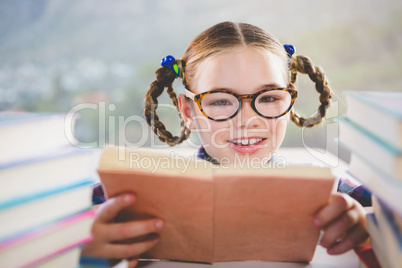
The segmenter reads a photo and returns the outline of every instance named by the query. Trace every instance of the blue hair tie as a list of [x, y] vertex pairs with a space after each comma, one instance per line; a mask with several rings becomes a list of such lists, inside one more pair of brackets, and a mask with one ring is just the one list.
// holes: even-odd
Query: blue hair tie
[[176, 77], [179, 77], [180, 75], [180, 70], [178, 65], [174, 57], [170, 55], [167, 56], [161, 60], [161, 66], [170, 68], [176, 75]]
[[289, 58], [293, 57], [292, 56], [296, 51], [295, 47], [292, 45], [286, 44], [285, 43], [284, 48], [286, 51]]

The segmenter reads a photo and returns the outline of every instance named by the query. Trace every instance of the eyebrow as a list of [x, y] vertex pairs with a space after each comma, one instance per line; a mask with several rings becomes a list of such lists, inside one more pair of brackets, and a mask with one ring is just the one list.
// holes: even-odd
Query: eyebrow
[[280, 86], [279, 84], [275, 83], [270, 83], [272, 84], [267, 84], [260, 87], [257, 91], [264, 90], [262, 89], [266, 89], [270, 88], [268, 89], [277, 88], [283, 88], [287, 86]]
[[[266, 84], [259, 87], [252, 93], [250, 94], [252, 94], [265, 89], [283, 88], [286, 88], [283, 86], [278, 86], [280, 85], [276, 83], [272, 83], [270, 84]], [[225, 90], [236, 93], [234, 89], [230, 88], [222, 87], [217, 87], [209, 90], [207, 91], [220, 90]]]

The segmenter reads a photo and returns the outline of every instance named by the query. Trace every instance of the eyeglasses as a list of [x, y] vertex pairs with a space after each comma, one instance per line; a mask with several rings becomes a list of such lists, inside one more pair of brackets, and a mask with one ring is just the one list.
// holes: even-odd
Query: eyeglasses
[[224, 89], [213, 90], [199, 94], [195, 94], [185, 88], [185, 96], [195, 101], [198, 105], [200, 110], [205, 117], [215, 121], [224, 121], [232, 118], [237, 115], [241, 108], [242, 104], [242, 100], [251, 99], [251, 106], [256, 113], [262, 117], [271, 119], [278, 118], [289, 112], [292, 107], [297, 96], [297, 91], [292, 89], [284, 88], [276, 88], [272, 89], [265, 89], [253, 94], [248, 94], [240, 95]]

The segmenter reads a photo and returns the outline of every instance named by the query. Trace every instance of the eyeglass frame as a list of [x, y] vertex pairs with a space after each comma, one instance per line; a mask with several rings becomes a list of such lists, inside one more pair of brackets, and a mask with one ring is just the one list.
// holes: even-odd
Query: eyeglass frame
[[[215, 121], [225, 121], [230, 119], [236, 116], [239, 112], [242, 106], [242, 100], [247, 99], [251, 99], [251, 106], [254, 111], [260, 116], [264, 118], [271, 119], [279, 118], [288, 113], [291, 109], [298, 95], [296, 90], [287, 88], [280, 88], [264, 89], [253, 94], [238, 94], [228, 90], [224, 89], [218, 89], [205, 92], [198, 94], [196, 94], [185, 88], [185, 96], [191, 99], [197, 103], [200, 110], [203, 115], [209, 119]], [[234, 96], [238, 101], [239, 105], [235, 113], [229, 117], [222, 119], [214, 119], [208, 116], [204, 111], [201, 104], [203, 97], [213, 93], [227, 93]], [[258, 96], [266, 92], [275, 90], [287, 91], [291, 96], [291, 102], [287, 110], [281, 114], [277, 116], [266, 116], [260, 113], [255, 106], [255, 102]]]

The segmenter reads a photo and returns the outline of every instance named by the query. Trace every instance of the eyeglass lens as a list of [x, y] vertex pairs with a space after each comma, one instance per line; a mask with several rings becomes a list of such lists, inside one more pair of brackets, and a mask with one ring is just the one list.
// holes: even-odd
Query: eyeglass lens
[[[234, 96], [230, 94], [221, 92], [216, 92], [204, 96], [201, 102], [201, 105], [205, 114], [214, 119], [222, 119], [231, 117], [232, 115], [236, 113], [239, 107], [239, 103], [238, 99]], [[290, 94], [286, 91], [280, 90], [273, 90], [262, 93], [258, 96], [255, 101], [255, 107], [258, 112], [263, 115], [269, 117], [273, 117], [278, 116], [282, 114], [287, 111], [291, 104], [292, 99]]]

